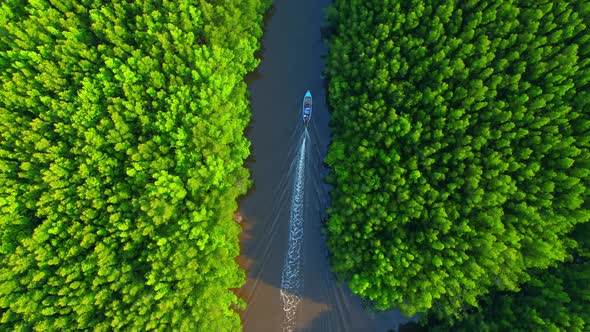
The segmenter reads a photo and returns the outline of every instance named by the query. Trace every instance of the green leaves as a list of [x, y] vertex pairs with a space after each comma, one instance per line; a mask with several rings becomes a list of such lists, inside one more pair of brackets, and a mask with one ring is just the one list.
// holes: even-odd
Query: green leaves
[[[588, 259], [589, 248], [586, 243], [582, 243], [574, 252], [576, 258], [545, 270], [534, 270], [531, 274], [531, 279], [522, 285], [520, 291], [516, 293], [496, 290], [488, 297], [481, 300], [479, 309], [466, 316], [460, 321], [455, 320], [447, 321], [438, 321], [430, 317], [430, 327], [437, 331], [445, 331], [449, 329], [460, 331], [469, 331], [486, 329], [493, 331], [513, 330], [518, 331], [533, 330], [556, 331], [564, 330], [581, 331], [587, 329], [590, 316], [588, 309], [590, 305], [590, 265]], [[587, 234], [587, 223], [578, 225], [575, 234]]]
[[231, 1], [129, 2], [106, 4], [81, 4], [71, 1], [57, 3], [40, 0], [27, 4], [16, 1], [4, 2], [0, 8], [1, 35], [0, 48], [0, 148], [0, 324], [3, 330], [114, 330], [240, 330], [240, 320], [232, 305], [243, 303], [228, 289], [240, 286], [245, 280], [234, 259], [238, 252], [238, 226], [231, 219], [237, 195], [245, 192], [250, 182], [243, 161], [249, 153], [248, 142], [242, 135], [249, 118], [247, 92], [242, 76], [256, 64], [253, 53], [258, 47], [266, 1], [253, 0], [238, 4]]
[[[583, 97], [588, 89], [590, 40], [581, 33], [590, 23], [590, 14], [580, 1], [533, 5], [526, 2], [473, 1], [469, 2], [369, 1], [360, 6], [337, 0], [329, 13], [333, 33], [326, 66], [334, 136], [325, 162], [333, 168], [328, 178], [334, 186], [327, 228], [334, 270], [350, 281], [352, 290], [372, 300], [378, 308], [400, 307], [406, 314], [429, 311], [443, 317], [459, 315], [492, 289], [516, 291], [535, 269], [544, 269], [568, 258], [574, 243], [568, 236], [575, 226], [588, 221], [589, 151], [588, 98]], [[384, 247], [381, 255], [366, 255]]]

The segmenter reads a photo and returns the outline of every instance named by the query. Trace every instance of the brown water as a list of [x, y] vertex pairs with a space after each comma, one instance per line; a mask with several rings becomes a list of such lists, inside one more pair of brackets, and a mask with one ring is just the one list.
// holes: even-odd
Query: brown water
[[322, 58], [328, 47], [322, 42], [320, 30], [323, 22], [323, 9], [330, 4], [330, 0], [276, 0], [267, 17], [266, 29], [263, 39], [262, 61], [257, 71], [248, 77], [253, 116], [247, 135], [252, 143], [252, 156], [247, 163], [255, 185], [240, 204], [240, 212], [244, 219], [244, 231], [241, 238], [242, 254], [238, 260], [247, 272], [247, 284], [237, 293], [249, 303], [242, 315], [244, 331], [281, 331], [285, 326], [284, 304], [280, 295], [281, 281], [289, 239], [290, 208], [298, 153], [305, 130], [301, 119], [301, 101], [307, 88], [313, 93], [313, 114], [309, 125], [305, 158], [303, 252], [300, 279], [302, 292], [297, 307], [293, 329], [297, 331], [380, 331], [397, 330], [399, 324], [412, 320], [403, 316], [396, 310], [373, 313], [366, 310], [357, 296], [353, 296], [345, 285], [337, 282], [329, 268], [325, 239], [321, 231], [321, 220], [329, 200], [328, 187], [321, 181], [327, 172], [322, 163], [330, 140], [329, 117], [322, 78], [323, 64]]

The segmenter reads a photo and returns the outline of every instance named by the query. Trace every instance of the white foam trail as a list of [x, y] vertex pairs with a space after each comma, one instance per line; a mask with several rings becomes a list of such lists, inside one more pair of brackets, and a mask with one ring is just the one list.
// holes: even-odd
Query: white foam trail
[[283, 331], [293, 331], [295, 324], [295, 318], [297, 310], [297, 306], [300, 302], [303, 288], [302, 259], [303, 250], [304, 202], [305, 166], [306, 142], [308, 134], [306, 129], [300, 149], [298, 158], [291, 202], [291, 207], [289, 221], [289, 229], [288, 248], [282, 273], [280, 293], [285, 314], [283, 322]]

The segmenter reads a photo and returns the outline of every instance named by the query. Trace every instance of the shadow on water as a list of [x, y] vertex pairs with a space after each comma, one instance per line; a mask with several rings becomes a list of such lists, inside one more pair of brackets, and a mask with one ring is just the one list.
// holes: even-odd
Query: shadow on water
[[281, 278], [287, 249], [289, 229], [289, 215], [298, 142], [304, 130], [301, 115], [301, 102], [306, 89], [310, 89], [314, 99], [313, 113], [309, 129], [309, 149], [306, 154], [303, 264], [302, 273], [303, 289], [296, 316], [296, 330], [313, 331], [386, 331], [412, 319], [403, 317], [397, 310], [373, 313], [364, 309], [361, 299], [351, 294], [347, 287], [337, 282], [329, 267], [327, 250], [321, 222], [329, 202], [329, 187], [322, 182], [327, 170], [323, 163], [330, 139], [329, 114], [326, 104], [326, 84], [322, 73], [324, 68], [323, 61], [327, 48], [321, 37], [323, 9], [330, 4], [330, 0], [275, 0], [273, 7], [265, 17], [266, 27], [259, 56], [262, 60], [256, 71], [247, 75], [246, 79], [251, 97], [252, 119], [245, 133], [251, 142], [251, 156], [245, 161], [255, 185], [239, 202], [243, 231], [240, 236], [241, 254], [237, 260], [247, 274], [247, 284], [236, 293], [248, 303], [247, 309], [241, 313], [244, 331], [280, 331], [284, 314], [280, 296]]
[[[398, 320], [390, 325], [384, 324], [378, 325], [372, 324], [362, 326], [358, 325], [346, 329], [351, 331], [384, 332], [428, 332], [429, 328], [421, 326], [417, 321], [409, 321], [409, 319], [404, 317], [392, 317]], [[336, 331], [336, 329], [329, 327], [334, 323], [333, 318], [329, 317], [335, 314], [332, 312], [325, 312], [317, 316], [308, 326], [300, 326], [300, 330], [305, 332], [320, 331]]]
[[425, 327], [421, 326], [418, 322], [413, 321], [402, 324], [398, 327], [398, 328], [397, 332], [425, 332], [429, 331], [427, 327]]

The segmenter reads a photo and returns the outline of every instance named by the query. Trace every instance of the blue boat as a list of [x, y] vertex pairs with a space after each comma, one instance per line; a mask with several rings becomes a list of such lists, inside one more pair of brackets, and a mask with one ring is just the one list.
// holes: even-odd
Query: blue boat
[[307, 90], [303, 99], [303, 107], [302, 105], [303, 111], [303, 120], [306, 128], [308, 124], [311, 117], [312, 109], [312, 98], [311, 91]]

